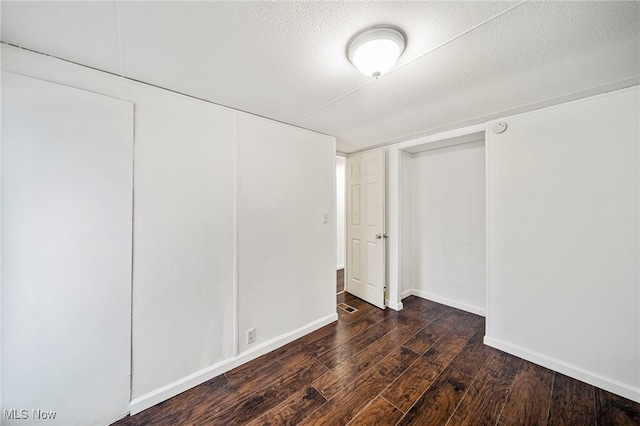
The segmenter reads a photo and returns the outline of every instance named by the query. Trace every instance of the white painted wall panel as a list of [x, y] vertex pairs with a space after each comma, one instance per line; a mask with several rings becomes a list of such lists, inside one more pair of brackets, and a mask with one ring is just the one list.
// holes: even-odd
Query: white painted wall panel
[[[131, 279], [133, 175], [133, 103], [30, 78], [2, 72], [2, 356], [3, 424], [31, 424], [90, 425], [109, 424], [127, 413], [129, 405], [131, 339]], [[40, 410], [48, 414], [43, 421]]]
[[413, 154], [411, 169], [412, 211], [411, 229], [412, 251], [412, 287], [415, 294], [484, 316], [485, 310], [485, 183], [484, 141], [465, 144]]
[[[239, 346], [241, 352], [247, 351], [281, 335], [292, 332], [315, 321], [335, 315], [335, 138], [288, 126], [261, 118], [239, 113], [238, 118], [238, 260]], [[245, 337], [246, 329], [256, 327], [256, 342], [247, 347]], [[322, 213], [328, 213], [328, 224], [322, 223]]]
[[[2, 66], [5, 70], [132, 101], [135, 105], [135, 151], [133, 258], [133, 398], [130, 409], [135, 413], [228, 370], [336, 319], [335, 302], [335, 138], [244, 115], [244, 124], [235, 122], [236, 112], [163, 90], [2, 44]], [[246, 179], [240, 189], [246, 231], [241, 242], [246, 282], [258, 289], [244, 291], [237, 307], [246, 315], [242, 318], [257, 326], [257, 346], [239, 356], [234, 356], [235, 331], [234, 272], [236, 223], [234, 167], [238, 164], [235, 132], [238, 126], [246, 131], [244, 156], [239, 160]], [[323, 212], [328, 213], [329, 223], [322, 225]]]
[[235, 213], [234, 188], [235, 158], [235, 112], [182, 97], [167, 97], [166, 93], [159, 92], [140, 98], [136, 110], [136, 149], [134, 253], [134, 288], [133, 367], [134, 371], [133, 394], [135, 398], [234, 356], [234, 263]]
[[499, 136], [488, 131], [488, 211], [489, 265], [490, 269], [488, 343], [640, 402], [639, 168], [640, 114], [640, 90], [637, 86], [631, 90], [624, 90], [506, 119], [508, 130]]
[[[133, 276], [133, 346], [132, 363], [133, 407], [137, 409], [159, 402], [219, 371], [224, 372], [223, 362], [234, 356], [234, 222], [235, 112], [203, 102], [58, 60], [8, 46], [2, 46], [3, 69], [135, 102], [134, 183]], [[217, 365], [218, 370], [206, 370]]]

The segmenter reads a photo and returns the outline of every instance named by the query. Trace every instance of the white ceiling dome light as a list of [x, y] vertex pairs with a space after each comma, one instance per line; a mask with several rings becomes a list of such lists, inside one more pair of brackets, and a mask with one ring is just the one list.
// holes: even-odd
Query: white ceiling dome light
[[363, 74], [377, 78], [392, 68], [405, 49], [406, 38], [403, 32], [398, 28], [386, 25], [372, 27], [360, 32], [353, 37], [347, 46], [347, 55], [349, 59]]

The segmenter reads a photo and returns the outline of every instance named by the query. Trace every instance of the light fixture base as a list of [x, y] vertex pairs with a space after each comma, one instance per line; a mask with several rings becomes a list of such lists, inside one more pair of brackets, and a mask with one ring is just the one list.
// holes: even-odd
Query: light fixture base
[[403, 31], [396, 27], [389, 25], [377, 25], [366, 29], [356, 34], [349, 42], [347, 46], [346, 53], [349, 59], [363, 74], [377, 78], [391, 69], [397, 60], [404, 51], [406, 44], [406, 37]]

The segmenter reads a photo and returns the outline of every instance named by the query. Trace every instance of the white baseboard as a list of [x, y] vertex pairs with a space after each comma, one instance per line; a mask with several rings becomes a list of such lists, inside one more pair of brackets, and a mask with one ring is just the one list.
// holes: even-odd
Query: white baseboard
[[563, 374], [634, 401], [640, 403], [640, 388], [635, 387], [600, 375], [534, 351], [529, 350], [529, 349], [487, 336], [484, 336], [484, 343], [490, 346]]
[[385, 305], [390, 308], [396, 311], [399, 311], [403, 309], [403, 304], [401, 301], [399, 302], [398, 303], [387, 300], [385, 300]]
[[[470, 305], [450, 299], [442, 297], [426, 292], [419, 290], [414, 289], [410, 290], [408, 295], [413, 295], [436, 302], [445, 305], [481, 316], [486, 317], [486, 309]], [[403, 292], [403, 299], [405, 297], [404, 294], [407, 292]]]
[[133, 415], [173, 397], [200, 384], [282, 346], [333, 322], [337, 321], [338, 317], [337, 313], [332, 314], [270, 340], [242, 353], [237, 357], [224, 360], [167, 385], [141, 396], [133, 399], [130, 404], [130, 413]]
[[342, 265], [338, 265], [336, 266], [336, 270], [340, 270], [345, 268], [345, 266], [343, 263]]
[[401, 299], [403, 299], [412, 295], [413, 295], [413, 291], [411, 290], [406, 290], [401, 293]]

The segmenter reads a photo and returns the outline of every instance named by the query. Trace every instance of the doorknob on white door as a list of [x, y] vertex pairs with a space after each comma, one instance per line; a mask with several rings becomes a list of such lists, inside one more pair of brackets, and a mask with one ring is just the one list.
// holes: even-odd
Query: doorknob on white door
[[380, 234], [380, 233], [375, 235], [375, 238], [378, 239], [378, 240], [383, 238], [384, 237], [385, 239], [389, 238], [388, 234]]

